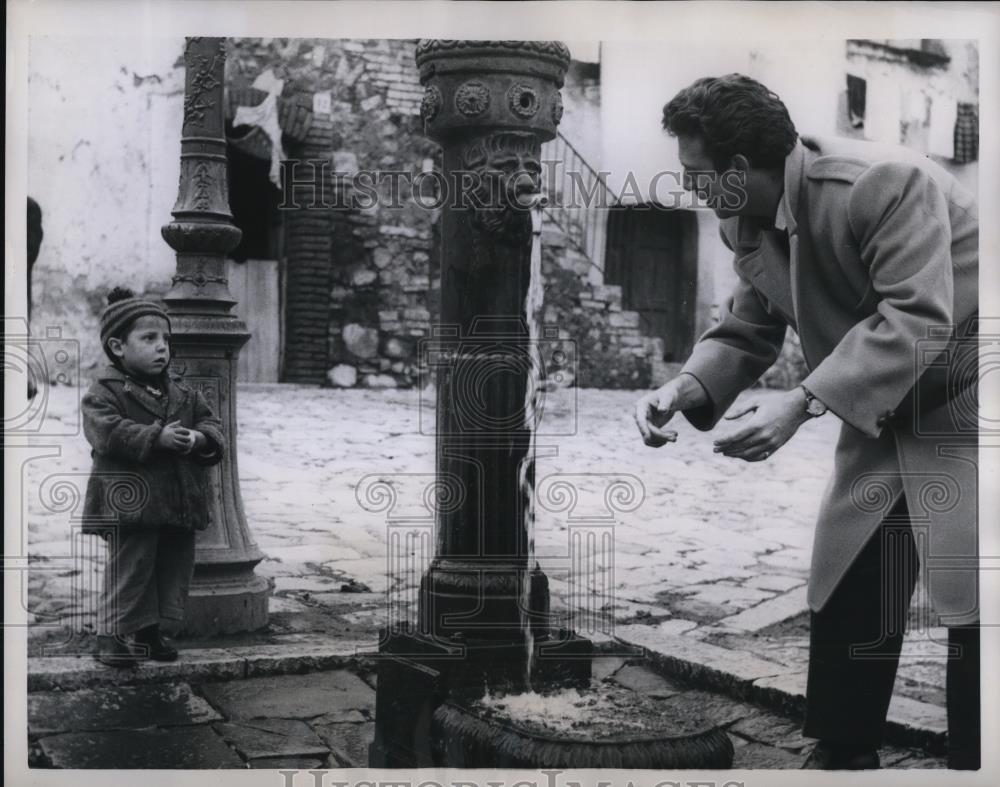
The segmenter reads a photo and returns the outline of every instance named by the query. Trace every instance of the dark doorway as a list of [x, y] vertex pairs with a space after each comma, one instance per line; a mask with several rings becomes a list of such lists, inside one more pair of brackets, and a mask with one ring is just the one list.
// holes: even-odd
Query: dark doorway
[[278, 209], [281, 193], [270, 180], [270, 148], [266, 147], [252, 154], [231, 141], [227, 147], [230, 209], [236, 226], [243, 232], [240, 243], [229, 255], [227, 274], [230, 293], [236, 300], [235, 312], [245, 323], [252, 337], [240, 352], [236, 379], [242, 382], [276, 382], [280, 379], [283, 348], [283, 304], [282, 215]]
[[278, 208], [282, 194], [269, 179], [270, 160], [244, 152], [230, 143], [227, 147], [230, 209], [236, 226], [243, 232], [240, 244], [228, 255], [239, 263], [251, 259], [281, 259], [282, 216]]
[[620, 206], [611, 209], [608, 220], [605, 283], [621, 285], [624, 309], [640, 312], [640, 329], [645, 335], [662, 338], [664, 342], [664, 361], [677, 362], [687, 357], [694, 343], [697, 282], [697, 221], [693, 211], [669, 210], [648, 205]]

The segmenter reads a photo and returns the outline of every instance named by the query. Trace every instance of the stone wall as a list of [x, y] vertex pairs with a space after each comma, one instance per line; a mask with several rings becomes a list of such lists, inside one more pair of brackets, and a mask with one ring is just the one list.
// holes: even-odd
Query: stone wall
[[[419, 346], [438, 310], [437, 214], [414, 202], [404, 182], [393, 205], [387, 179], [378, 188], [380, 199], [370, 207], [328, 210], [308, 210], [309, 186], [296, 186], [293, 203], [303, 207], [287, 212], [285, 226], [286, 270], [285, 380], [348, 387], [404, 387], [420, 383], [424, 371], [419, 366]], [[350, 177], [361, 171], [426, 171], [440, 167], [439, 148], [423, 137], [418, 108], [423, 94], [413, 57], [416, 41], [233, 39], [227, 77], [230, 88], [247, 86], [269, 69], [284, 82], [282, 100], [297, 100], [330, 91], [330, 113], [316, 112], [307, 141], [296, 150], [285, 151], [291, 159], [331, 162], [329, 170], [299, 164], [295, 179], [321, 180], [324, 191], [349, 206], [358, 194], [331, 173]], [[650, 379], [650, 341], [639, 333], [637, 313], [622, 311], [620, 288], [591, 284], [591, 263], [567, 247], [559, 232], [545, 232], [546, 321], [563, 338], [546, 344], [547, 368], [554, 384], [596, 387], [647, 387]], [[594, 97], [581, 102], [592, 120]]]
[[543, 233], [542, 268], [545, 281], [543, 325], [558, 331], [559, 341], [543, 342], [542, 353], [548, 377], [556, 385], [573, 385], [586, 388], [614, 388], [635, 389], [648, 388], [651, 383], [651, 357], [657, 349], [655, 340], [640, 333], [638, 312], [622, 310], [621, 286], [592, 284], [588, 276], [591, 261], [566, 245], [559, 231], [549, 230]]
[[[286, 275], [284, 380], [347, 386], [396, 387], [416, 383], [417, 341], [427, 333], [432, 316], [431, 267], [434, 214], [412, 201], [404, 183], [397, 200], [390, 199], [388, 178], [376, 185], [380, 198], [360, 209], [350, 179], [360, 171], [416, 173], [434, 166], [438, 148], [420, 134], [419, 106], [422, 94], [413, 57], [415, 40], [233, 39], [228, 79], [230, 87], [248, 85], [268, 69], [285, 82], [281, 98], [292, 101], [307, 96], [315, 114], [309, 138], [298, 149], [285, 151], [289, 158], [300, 162], [294, 175], [299, 184], [285, 223]], [[313, 186], [319, 185], [326, 200], [311, 210], [308, 204]], [[329, 94], [328, 111], [323, 101], [312, 101], [315, 94]]]

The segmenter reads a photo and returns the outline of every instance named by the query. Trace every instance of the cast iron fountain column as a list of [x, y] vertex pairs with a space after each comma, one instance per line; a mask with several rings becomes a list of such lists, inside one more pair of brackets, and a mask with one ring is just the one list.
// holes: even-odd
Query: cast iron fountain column
[[[428, 40], [417, 45], [416, 58], [426, 90], [421, 110], [426, 133], [442, 145], [445, 183], [478, 185], [467, 204], [448, 204], [441, 214], [441, 314], [431, 361], [437, 368], [437, 483], [448, 491], [437, 510], [437, 552], [422, 580], [418, 631], [387, 628], [380, 643], [375, 738], [369, 753], [373, 767], [551, 768], [604, 767], [656, 769], [730, 767], [733, 745], [719, 724], [666, 717], [661, 707], [643, 704], [641, 694], [592, 680], [593, 643], [567, 631], [553, 631], [549, 624], [547, 579], [531, 565], [528, 503], [533, 492], [531, 431], [525, 412], [532, 381], [531, 326], [541, 280], [537, 265], [533, 271], [531, 213], [519, 205], [538, 201], [540, 143], [553, 137], [562, 112], [559, 92], [570, 52], [559, 42]], [[525, 699], [536, 708], [554, 691], [562, 692], [561, 707], [573, 702], [595, 723], [579, 732], [570, 724], [554, 735], [549, 727], [495, 718], [496, 698], [534, 692]]]
[[225, 55], [225, 38], [194, 37], [186, 39], [184, 112], [181, 145], [181, 172], [178, 198], [172, 213], [174, 220], [162, 228], [163, 237], [176, 252], [177, 266], [172, 287], [165, 297], [172, 323], [172, 364], [183, 370], [187, 384], [202, 391], [222, 420], [227, 442], [225, 460], [213, 469], [211, 527], [198, 535], [195, 572], [183, 628], [185, 633], [196, 635], [249, 631], [267, 625], [269, 588], [265, 579], [254, 574], [254, 566], [265, 557], [251, 537], [244, 514], [237, 471], [236, 430], [236, 377], [239, 348], [250, 338], [244, 323], [230, 312], [236, 303], [228, 288], [225, 255], [238, 244], [242, 233], [233, 223], [229, 207], [223, 95]]
[[[386, 630], [382, 639], [372, 765], [404, 766], [433, 764], [431, 717], [448, 696], [481, 695], [487, 687], [524, 692], [537, 679], [588, 682], [590, 642], [548, 631], [548, 583], [541, 571], [532, 568], [527, 504], [532, 487], [531, 432], [526, 419], [526, 398], [532, 378], [530, 316], [524, 312], [531, 279], [532, 224], [530, 206], [539, 196], [541, 142], [553, 138], [562, 113], [560, 92], [570, 53], [560, 42], [424, 40], [417, 45], [416, 60], [425, 89], [421, 110], [426, 133], [443, 147], [443, 173], [450, 195], [441, 215], [441, 311], [429, 362], [437, 367], [437, 483], [448, 489], [449, 503], [438, 507], [436, 554], [421, 583], [418, 631]], [[529, 655], [544, 654], [531, 671]]]
[[522, 466], [529, 449], [531, 434], [525, 423], [525, 394], [530, 383], [531, 352], [525, 301], [530, 281], [531, 217], [524, 203], [539, 190], [541, 143], [554, 137], [562, 111], [560, 92], [570, 52], [559, 42], [488, 42], [424, 40], [417, 47], [416, 59], [426, 91], [421, 110], [426, 134], [443, 146], [443, 173], [451, 194], [441, 219], [442, 258], [437, 393], [437, 471], [440, 482], [457, 486], [458, 503], [439, 511], [436, 556], [422, 584], [420, 619], [423, 630], [434, 636], [524, 642], [525, 611], [532, 611], [537, 624], [547, 608], [547, 584], [541, 572], [533, 573], [530, 598], [523, 593], [529, 574], [529, 540]]

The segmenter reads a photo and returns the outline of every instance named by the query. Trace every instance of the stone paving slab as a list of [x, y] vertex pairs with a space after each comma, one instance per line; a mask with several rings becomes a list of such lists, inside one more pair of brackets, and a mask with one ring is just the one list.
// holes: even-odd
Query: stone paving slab
[[[916, 749], [894, 749], [880, 749], [880, 758], [883, 769], [946, 769], [946, 760], [942, 757], [928, 756], [926, 752]], [[959, 778], [954, 778], [954, 782], [959, 782]]]
[[905, 697], [896, 693], [891, 699], [887, 716], [887, 725], [899, 728], [900, 732], [899, 738], [905, 742], [940, 749], [947, 731], [947, 721], [945, 708]]
[[303, 757], [274, 757], [272, 758], [260, 758], [252, 760], [247, 763], [251, 769], [282, 770], [316, 770], [333, 766], [328, 764], [328, 759]]
[[206, 699], [231, 721], [264, 718], [309, 719], [321, 716], [335, 710], [354, 709], [366, 714], [374, 714], [375, 691], [354, 673], [342, 669], [311, 674], [256, 678], [222, 683], [205, 684], [200, 687]]
[[615, 638], [627, 644], [643, 647], [658, 664], [663, 666], [666, 673], [717, 685], [721, 688], [739, 688], [763, 677], [769, 677], [790, 671], [787, 666], [757, 658], [747, 653], [734, 651], [719, 647], [682, 635], [663, 634], [647, 626], [632, 625], [616, 627]]
[[807, 671], [797, 671], [757, 679], [753, 683], [749, 695], [758, 701], [762, 702], [773, 708], [801, 716], [805, 710], [805, 693], [807, 678]]
[[744, 738], [795, 753], [799, 753], [815, 744], [815, 740], [803, 737], [801, 733], [801, 723], [766, 711], [739, 720], [729, 728], [729, 732], [738, 734]]
[[723, 625], [733, 628], [737, 628], [752, 632], [782, 622], [802, 613], [808, 609], [806, 598], [806, 587], [803, 585], [759, 603], [732, 616], [724, 618], [720, 621]]
[[40, 741], [41, 748], [53, 767], [80, 769], [205, 769], [244, 768], [245, 764], [235, 752], [207, 725], [166, 729], [119, 730], [100, 732], [77, 732], [44, 737]]
[[239, 723], [217, 723], [212, 727], [247, 760], [255, 759], [313, 755], [325, 758], [328, 753], [328, 749], [309, 726], [302, 721], [286, 719], [262, 719]]
[[329, 747], [340, 767], [355, 768], [368, 768], [368, 748], [374, 739], [375, 726], [373, 721], [359, 724], [344, 723], [330, 724], [313, 724], [316, 731]]
[[643, 666], [637, 665], [628, 665], [615, 672], [611, 680], [616, 683], [637, 693], [656, 699], [664, 699], [680, 693], [686, 689], [672, 682], [661, 675]]
[[770, 573], [771, 574], [759, 574], [746, 580], [746, 586], [753, 587], [780, 592], [786, 592], [795, 588], [806, 584], [806, 579], [802, 577], [788, 576]]
[[359, 710], [355, 709], [332, 709], [331, 711], [311, 720], [311, 724], [361, 723], [367, 720], [366, 715]]
[[593, 679], [599, 681], [612, 677], [626, 665], [626, 659], [618, 656], [600, 656], [594, 658], [592, 662], [591, 673]]
[[57, 691], [32, 693], [28, 695], [28, 713], [29, 735], [42, 736], [65, 731], [74, 731], [140, 728], [159, 726], [191, 725], [218, 720], [222, 718], [204, 699], [195, 695], [186, 683], [171, 683], [148, 686], [126, 686], [65, 692]]
[[734, 735], [729, 735], [734, 743], [734, 752], [733, 769], [741, 769], [760, 770], [764, 769], [773, 770], [779, 769], [783, 770], [800, 768], [805, 758], [799, 755], [780, 749], [751, 741], [744, 740]]
[[690, 689], [659, 702], [673, 713], [685, 715], [690, 718], [701, 720], [706, 727], [715, 726], [728, 726], [742, 719], [755, 716], [762, 711], [749, 704], [735, 700], [725, 695], [710, 691]]

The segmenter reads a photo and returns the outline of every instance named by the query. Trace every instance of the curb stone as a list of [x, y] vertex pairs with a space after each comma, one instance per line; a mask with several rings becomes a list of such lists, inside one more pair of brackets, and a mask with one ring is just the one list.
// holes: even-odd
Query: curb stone
[[[766, 662], [749, 653], [730, 651], [693, 638], [676, 637], [685, 640], [684, 659], [646, 646], [646, 654], [652, 667], [666, 677], [683, 680], [693, 686], [722, 692], [735, 700], [747, 700], [799, 719], [803, 718], [805, 710], [806, 673], [771, 662]], [[885, 732], [886, 742], [901, 746], [917, 746], [937, 756], [946, 752], [946, 713], [943, 707], [897, 695], [892, 696]], [[726, 661], [733, 659], [746, 659], [751, 668], [741, 676], [725, 671], [718, 651], [727, 651]], [[641, 638], [616, 636], [623, 644], [643, 646]], [[771, 674], [752, 678], [753, 672], [761, 672], [769, 664], [773, 666]]]

